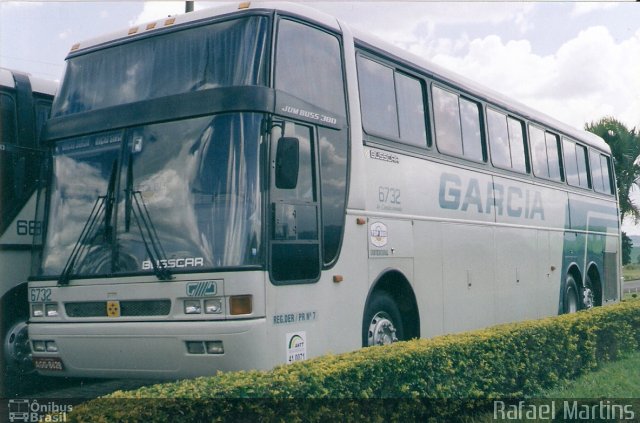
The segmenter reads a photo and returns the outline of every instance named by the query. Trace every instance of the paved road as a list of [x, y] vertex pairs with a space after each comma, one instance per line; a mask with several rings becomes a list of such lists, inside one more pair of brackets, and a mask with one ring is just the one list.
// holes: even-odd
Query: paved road
[[623, 292], [625, 293], [636, 292], [640, 293], [640, 280], [634, 280], [630, 281], [625, 281], [623, 285]]

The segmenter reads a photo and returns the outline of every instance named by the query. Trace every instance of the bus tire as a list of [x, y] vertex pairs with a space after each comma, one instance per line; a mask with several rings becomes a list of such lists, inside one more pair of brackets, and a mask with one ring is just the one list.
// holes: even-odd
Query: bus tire
[[566, 279], [564, 291], [563, 296], [563, 310], [564, 314], [568, 314], [577, 312], [580, 308], [580, 305], [577, 285], [573, 276], [569, 274]]
[[31, 351], [27, 330], [28, 308], [26, 304], [26, 290], [18, 289], [9, 293], [2, 301], [2, 321], [0, 361], [2, 376], [0, 383], [0, 397], [9, 397], [18, 394], [36, 373], [31, 361]]
[[363, 346], [387, 345], [400, 340], [404, 340], [404, 328], [400, 312], [396, 303], [390, 295], [385, 292], [378, 292], [373, 294], [365, 310], [363, 324]]
[[580, 295], [581, 303], [581, 309], [592, 309], [595, 305], [595, 296], [593, 284], [588, 274], [587, 273], [584, 286], [581, 290], [581, 297]]

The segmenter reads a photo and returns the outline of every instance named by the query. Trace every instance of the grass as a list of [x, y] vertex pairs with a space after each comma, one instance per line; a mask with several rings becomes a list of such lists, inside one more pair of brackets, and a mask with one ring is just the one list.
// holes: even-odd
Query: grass
[[622, 270], [623, 276], [626, 281], [632, 280], [636, 280], [640, 279], [640, 264], [629, 264], [625, 266], [624, 265]]
[[[635, 352], [618, 361], [606, 363], [596, 370], [583, 375], [577, 379], [568, 381], [562, 381], [552, 389], [541, 392], [533, 398], [526, 400], [526, 404], [536, 404], [536, 398], [547, 399], [549, 400], [540, 400], [540, 404], [546, 404], [555, 399], [573, 399], [582, 401], [592, 399], [615, 399], [619, 404], [621, 399], [633, 399], [634, 405], [640, 397], [640, 352]], [[464, 423], [482, 423], [499, 421], [502, 419], [494, 419], [494, 412], [489, 412], [461, 418], [460, 421]], [[529, 419], [525, 421], [550, 421], [544, 420]]]
[[586, 374], [573, 381], [566, 381], [562, 382], [554, 388], [541, 393], [540, 397], [555, 398], [640, 398], [640, 352], [636, 352], [623, 359], [617, 361], [604, 364], [598, 370]]

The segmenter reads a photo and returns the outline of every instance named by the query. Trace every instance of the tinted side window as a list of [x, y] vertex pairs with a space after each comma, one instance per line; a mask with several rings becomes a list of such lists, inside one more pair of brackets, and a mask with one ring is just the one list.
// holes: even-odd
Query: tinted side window
[[559, 138], [557, 135], [547, 132], [545, 135], [548, 162], [549, 174], [550, 179], [562, 181], [562, 176], [560, 164], [559, 147]]
[[407, 144], [419, 147], [426, 147], [427, 143], [426, 132], [425, 105], [423, 84], [421, 80], [400, 72], [389, 66], [359, 55], [357, 61], [363, 129], [370, 135], [385, 137]]
[[550, 174], [548, 164], [546, 142], [545, 137], [545, 133], [543, 130], [533, 126], [529, 126], [529, 136], [531, 149], [532, 163], [532, 168], [535, 175], [544, 178], [549, 178]]
[[562, 180], [559, 153], [559, 137], [553, 133], [547, 132], [540, 128], [529, 125], [529, 137], [531, 148], [531, 152], [532, 166], [534, 174], [539, 177], [560, 181]]
[[432, 91], [434, 106], [434, 112], [436, 135], [436, 140], [439, 150], [444, 153], [465, 157], [477, 161], [483, 161], [483, 154], [479, 107], [477, 103], [460, 97], [456, 94], [434, 86]]
[[403, 142], [420, 147], [426, 147], [426, 129], [424, 101], [424, 90], [420, 81], [409, 76], [396, 72], [395, 75], [398, 111], [398, 115], [400, 134], [400, 138]]
[[591, 173], [593, 187], [595, 191], [600, 192], [604, 192], [605, 182], [604, 184], [603, 176], [602, 167], [600, 159], [600, 154], [594, 150], [590, 150], [589, 153]]
[[16, 107], [15, 102], [11, 96], [4, 94], [0, 94], [0, 134], [1, 136], [0, 143], [7, 144], [11, 144], [15, 145], [17, 142], [16, 135], [17, 137], [16, 122]]
[[487, 113], [488, 129], [491, 147], [492, 161], [495, 166], [514, 170], [523, 173], [527, 173], [527, 164], [523, 122], [500, 112], [488, 108]]
[[50, 115], [51, 107], [51, 101], [39, 100], [36, 103], [36, 137], [39, 141], [42, 129], [47, 119], [49, 119]]
[[571, 185], [576, 186], [580, 186], [580, 182], [578, 174], [578, 170], [576, 154], [575, 143], [563, 138], [563, 145], [564, 155], [565, 169], [567, 182]]
[[397, 138], [399, 133], [398, 126], [395, 94], [394, 89], [394, 73], [393, 69], [371, 60], [362, 56], [358, 56], [358, 74], [363, 126], [366, 132], [386, 136]]
[[348, 145], [345, 133], [337, 137], [334, 129], [318, 127], [319, 141], [319, 152], [321, 176], [323, 248], [323, 258], [325, 266], [331, 264], [338, 256], [344, 225], [348, 171], [347, 167], [348, 155]]
[[614, 186], [610, 171], [611, 167], [611, 158], [601, 154], [600, 158], [603, 180], [604, 185], [603, 187], [604, 191], [603, 192], [607, 194], [613, 194]]
[[460, 97], [460, 114], [462, 126], [462, 132], [464, 156], [477, 161], [482, 161], [483, 159], [482, 136], [480, 122], [480, 106], [476, 103]]
[[286, 91], [307, 102], [342, 116], [346, 115], [340, 44], [338, 38], [321, 30], [293, 21], [282, 19], [279, 24], [278, 33], [278, 45], [276, 61], [276, 88]]
[[434, 121], [436, 137], [436, 142], [439, 150], [444, 153], [461, 156], [463, 151], [458, 101], [458, 96], [454, 93], [443, 90], [433, 85], [432, 91], [434, 108]]
[[491, 109], [487, 109], [487, 115], [489, 138], [491, 150], [491, 158], [494, 165], [500, 167], [507, 168], [511, 168], [511, 160], [509, 142], [509, 136], [506, 117], [505, 115]]
[[508, 118], [509, 138], [510, 149], [511, 155], [512, 169], [524, 173], [527, 171], [526, 162], [526, 157], [523, 130], [523, 123], [516, 119], [510, 117]]
[[587, 159], [587, 147], [577, 144], [576, 145], [576, 152], [577, 164], [579, 180], [579, 186], [583, 188], [590, 188], [590, 182], [588, 174]]
[[565, 162], [565, 166], [567, 177], [567, 182], [571, 185], [578, 187], [587, 188], [587, 189], [591, 187], [591, 182], [588, 173], [588, 155], [586, 147], [564, 138], [563, 139], [563, 143]]

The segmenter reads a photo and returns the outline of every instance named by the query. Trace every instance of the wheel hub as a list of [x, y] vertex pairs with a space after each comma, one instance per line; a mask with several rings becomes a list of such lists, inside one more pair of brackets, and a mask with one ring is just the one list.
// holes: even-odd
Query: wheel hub
[[592, 289], [588, 287], [586, 287], [583, 291], [583, 304], [585, 308], [585, 309], [589, 309], [593, 308], [594, 304], [594, 295]]
[[372, 318], [368, 332], [368, 346], [383, 345], [387, 345], [398, 341], [396, 334], [396, 328], [390, 316], [385, 312], [379, 312]]

